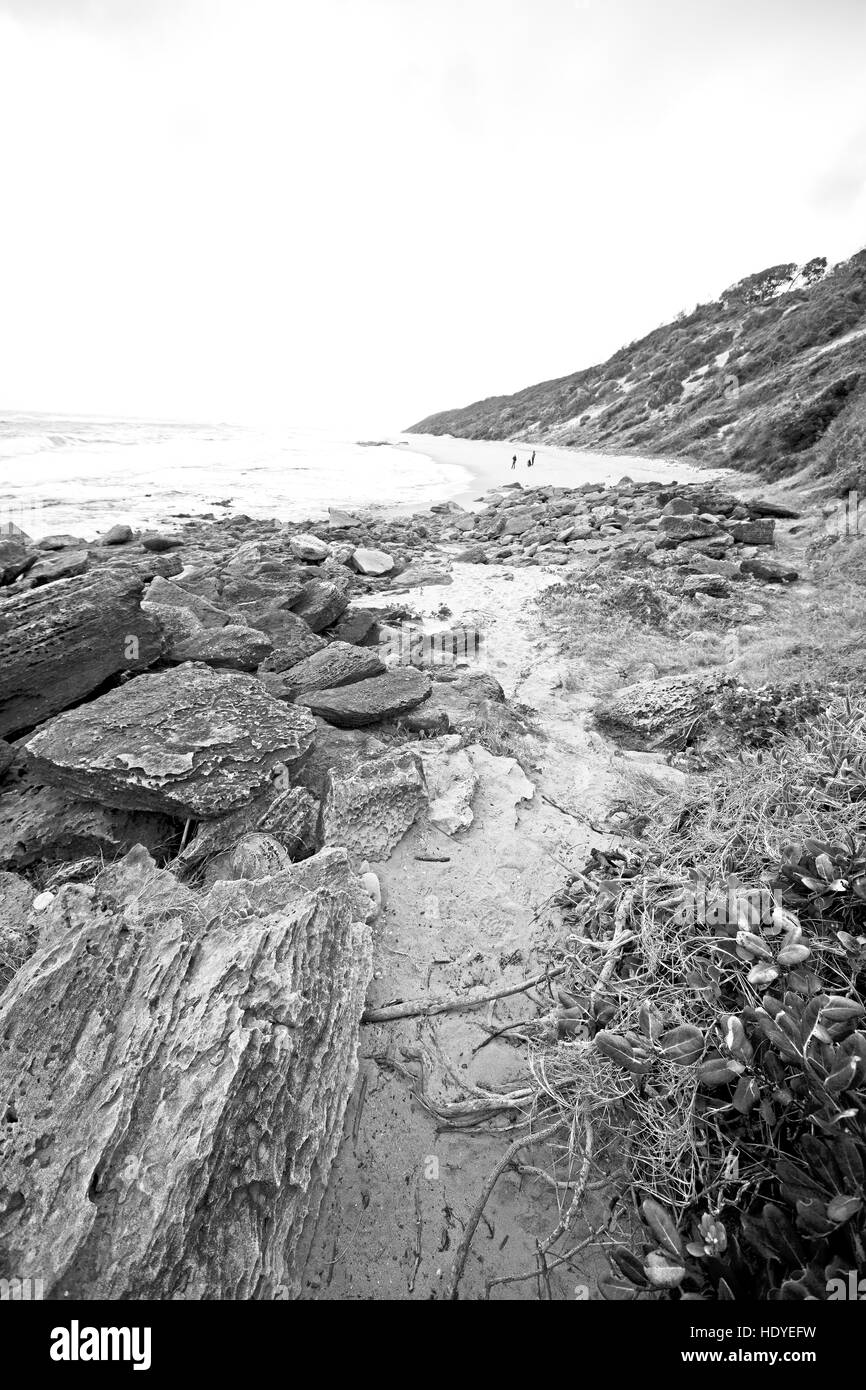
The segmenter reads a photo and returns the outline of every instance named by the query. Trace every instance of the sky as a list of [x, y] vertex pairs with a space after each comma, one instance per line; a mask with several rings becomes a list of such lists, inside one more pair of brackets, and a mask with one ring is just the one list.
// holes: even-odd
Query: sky
[[339, 430], [394, 432], [430, 413], [578, 370], [768, 263], [846, 257], [866, 243], [866, 5], [862, 0], [109, 0], [0, 0], [0, 409], [316, 425]]

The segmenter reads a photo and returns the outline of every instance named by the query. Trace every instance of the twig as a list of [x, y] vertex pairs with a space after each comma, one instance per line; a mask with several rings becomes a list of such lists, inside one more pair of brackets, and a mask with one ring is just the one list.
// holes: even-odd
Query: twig
[[445, 1295], [448, 1300], [457, 1301], [458, 1289], [472, 1240], [487, 1203], [500, 1176], [511, 1164], [518, 1152], [532, 1142], [542, 1142], [550, 1138], [567, 1123], [567, 1119], [562, 1117], [542, 1130], [517, 1139], [510, 1145], [488, 1177], [474, 1207], [463, 1233], [455, 1258]]
[[423, 862], [446, 863], [450, 862], [450, 856], [445, 855], [427, 854], [417, 854], [413, 857], [417, 861]]
[[504, 987], [494, 992], [473, 998], [463, 997], [432, 1001], [426, 1004], [419, 1001], [411, 1001], [378, 1009], [365, 1009], [361, 1019], [362, 1024], [384, 1023], [408, 1018], [423, 1017], [477, 1007], [488, 1002], [523, 992], [545, 981], [565, 973], [567, 966], [559, 966], [524, 981], [518, 985]]
[[627, 932], [625, 925], [629, 914], [634, 896], [634, 889], [627, 889], [623, 893], [615, 911], [614, 924], [614, 934], [607, 957], [591, 994], [590, 1003], [590, 1012], [594, 1012], [596, 997], [604, 991], [616, 965], [619, 950], [625, 943], [626, 938], [631, 939], [631, 933]]

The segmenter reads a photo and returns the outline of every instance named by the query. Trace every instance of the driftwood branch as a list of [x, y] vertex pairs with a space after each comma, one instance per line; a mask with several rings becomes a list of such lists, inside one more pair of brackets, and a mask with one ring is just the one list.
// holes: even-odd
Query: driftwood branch
[[553, 979], [564, 973], [567, 967], [559, 966], [515, 985], [506, 987], [480, 996], [462, 996], [425, 1002], [419, 1001], [410, 1001], [377, 1009], [365, 1009], [361, 1020], [361, 1024], [375, 1024], [396, 1021], [409, 1018], [424, 1017], [474, 1008], [489, 1002], [521, 993], [549, 979]]

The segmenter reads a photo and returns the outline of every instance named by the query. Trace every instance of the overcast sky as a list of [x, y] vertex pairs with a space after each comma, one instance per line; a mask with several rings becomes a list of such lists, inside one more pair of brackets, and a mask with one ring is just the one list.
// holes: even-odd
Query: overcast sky
[[308, 424], [393, 431], [430, 412], [576, 370], [765, 264], [823, 254], [839, 260], [866, 242], [866, 4], [863, 0], [73, 0], [0, 0], [0, 267], [0, 408]]

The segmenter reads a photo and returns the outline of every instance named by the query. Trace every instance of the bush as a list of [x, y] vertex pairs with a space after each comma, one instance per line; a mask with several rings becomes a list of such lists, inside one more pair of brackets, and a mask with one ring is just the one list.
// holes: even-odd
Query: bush
[[820, 446], [818, 461], [821, 472], [830, 475], [841, 492], [855, 489], [866, 494], [866, 391], [854, 398], [829, 426]]

